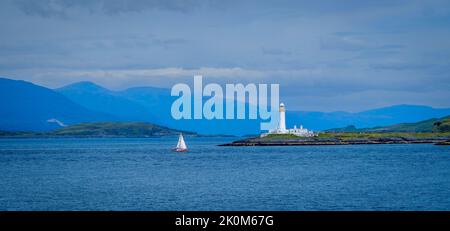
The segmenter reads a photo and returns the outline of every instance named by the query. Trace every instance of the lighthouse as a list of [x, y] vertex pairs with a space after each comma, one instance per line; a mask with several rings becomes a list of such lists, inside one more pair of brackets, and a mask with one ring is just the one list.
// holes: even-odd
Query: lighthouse
[[301, 124], [299, 129], [295, 124], [293, 129], [287, 129], [286, 126], [286, 122], [285, 113], [286, 109], [284, 104], [282, 102], [279, 106], [279, 120], [278, 125], [276, 128], [272, 129], [267, 133], [263, 133], [262, 132], [261, 137], [265, 137], [269, 135], [285, 134], [289, 134], [301, 137], [310, 137], [317, 136], [317, 133], [315, 133], [305, 128], [304, 128]]
[[285, 106], [282, 102], [279, 107], [279, 120], [278, 131], [281, 133], [285, 133], [287, 132], [286, 128], [285, 111]]

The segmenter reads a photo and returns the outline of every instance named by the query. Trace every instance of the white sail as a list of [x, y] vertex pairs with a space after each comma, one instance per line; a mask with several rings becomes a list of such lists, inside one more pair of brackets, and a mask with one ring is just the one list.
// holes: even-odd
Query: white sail
[[180, 133], [178, 142], [176, 148], [176, 149], [180, 149], [183, 150], [187, 149], [187, 147], [183, 137], [181, 133]]

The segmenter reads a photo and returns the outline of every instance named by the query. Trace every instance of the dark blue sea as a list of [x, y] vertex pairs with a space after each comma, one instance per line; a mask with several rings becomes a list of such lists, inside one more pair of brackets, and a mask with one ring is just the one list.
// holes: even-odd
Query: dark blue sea
[[0, 210], [450, 210], [450, 147], [427, 144], [401, 145], [309, 146], [277, 147], [221, 147], [216, 145], [230, 141], [234, 138], [199, 138], [185, 137], [191, 152], [185, 153], [176, 153], [169, 151], [177, 143], [177, 137], [172, 138], [120, 139], [0, 139]]

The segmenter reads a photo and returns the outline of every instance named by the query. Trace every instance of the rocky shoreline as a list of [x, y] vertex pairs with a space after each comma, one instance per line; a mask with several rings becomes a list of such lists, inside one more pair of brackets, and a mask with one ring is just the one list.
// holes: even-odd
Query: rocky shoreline
[[447, 141], [435, 143], [437, 145], [450, 145], [450, 140], [447, 140]]
[[370, 138], [345, 139], [335, 138], [300, 138], [296, 139], [264, 138], [251, 138], [235, 141], [231, 143], [223, 144], [218, 146], [291, 146], [314, 145], [347, 145], [370, 144], [415, 144], [432, 143], [440, 145], [450, 145], [450, 137], [434, 137], [426, 138], [404, 137], [392, 137]]

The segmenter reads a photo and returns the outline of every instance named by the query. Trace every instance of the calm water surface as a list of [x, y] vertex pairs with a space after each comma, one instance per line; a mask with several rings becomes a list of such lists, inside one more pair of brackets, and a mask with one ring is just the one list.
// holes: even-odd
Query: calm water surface
[[288, 147], [220, 147], [216, 144], [230, 142], [230, 138], [185, 138], [191, 151], [187, 153], [174, 153], [169, 150], [177, 143], [177, 137], [160, 139], [0, 139], [0, 210], [450, 210], [450, 147], [427, 144], [403, 145], [308, 146]]

